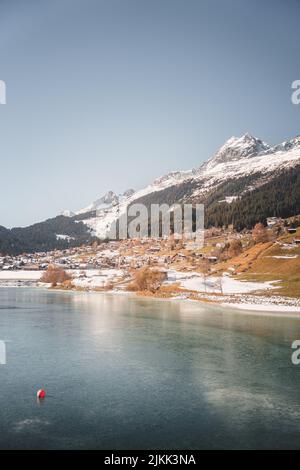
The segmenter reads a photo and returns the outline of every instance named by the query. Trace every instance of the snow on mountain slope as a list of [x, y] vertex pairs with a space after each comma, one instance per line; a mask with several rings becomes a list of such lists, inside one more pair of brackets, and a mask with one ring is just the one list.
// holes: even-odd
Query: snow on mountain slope
[[72, 217], [76, 214], [69, 210], [65, 210], [63, 211], [62, 211], [60, 215], [62, 215], [66, 217]]
[[178, 177], [174, 177], [172, 173], [171, 177], [167, 177], [162, 181], [160, 178], [147, 187], [133, 193], [129, 193], [129, 195], [123, 195], [119, 197], [117, 202], [109, 205], [102, 206], [96, 203], [97, 201], [88, 206], [88, 210], [84, 209], [77, 212], [77, 215], [92, 211], [96, 211], [96, 215], [88, 219], [82, 220], [91, 230], [93, 235], [103, 239], [109, 236], [112, 225], [122, 214], [126, 213], [127, 207], [135, 201], [142, 197], [171, 186], [186, 179], [186, 176]]
[[252, 136], [248, 132], [241, 137], [231, 137], [215, 154], [211, 159], [207, 162], [208, 166], [231, 161], [236, 161], [242, 158], [250, 158], [269, 151], [271, 148], [268, 144]]
[[[193, 194], [196, 196], [202, 194], [213, 187], [227, 180], [256, 174], [271, 177], [276, 170], [286, 170], [300, 163], [300, 138], [272, 147], [258, 139], [246, 134], [239, 138], [233, 137], [226, 142], [214, 156], [199, 168], [196, 178], [201, 183], [200, 188]], [[260, 181], [265, 182], [265, 178]]]
[[118, 203], [119, 199], [119, 197], [112, 191], [108, 191], [104, 196], [90, 204], [90, 205], [76, 212], [76, 215], [81, 214], [87, 213], [88, 212], [100, 210], [108, 208]]
[[109, 232], [112, 225], [126, 210], [129, 205], [142, 197], [189, 181], [197, 188], [193, 192], [192, 196], [196, 197], [214, 189], [227, 180], [239, 178], [250, 175], [257, 175], [257, 185], [261, 184], [272, 177], [280, 171], [286, 170], [300, 164], [300, 136], [273, 147], [247, 133], [240, 137], [232, 137], [206, 162], [202, 164], [199, 168], [185, 171], [175, 171], [157, 179], [147, 187], [135, 192], [130, 190], [118, 196], [111, 191], [85, 208], [75, 213], [82, 214], [92, 211], [96, 211], [96, 216], [82, 221], [92, 230], [92, 233], [100, 238], [105, 238]]

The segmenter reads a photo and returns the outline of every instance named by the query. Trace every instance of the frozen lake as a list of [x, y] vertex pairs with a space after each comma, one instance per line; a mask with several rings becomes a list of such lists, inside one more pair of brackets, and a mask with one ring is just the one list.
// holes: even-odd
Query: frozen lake
[[[291, 341], [300, 338], [300, 318], [273, 316], [262, 316], [190, 302], [174, 301], [161, 301], [110, 294], [54, 292], [32, 288], [0, 288], [0, 340], [7, 340], [7, 365], [0, 365], [0, 448], [71, 449], [186, 449], [219, 448], [300, 448], [300, 367], [291, 363]], [[38, 403], [35, 394], [42, 386], [48, 393], [43, 403]]]

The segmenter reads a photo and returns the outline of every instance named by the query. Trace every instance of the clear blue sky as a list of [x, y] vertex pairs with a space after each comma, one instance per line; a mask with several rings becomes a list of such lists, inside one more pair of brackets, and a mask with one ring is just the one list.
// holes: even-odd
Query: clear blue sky
[[300, 2], [296, 0], [25, 0], [0, 0], [0, 78], [7, 83], [7, 105], [0, 105], [0, 153], [1, 157], [0, 212], [0, 225], [9, 226], [26, 225], [55, 215], [65, 208], [79, 209], [111, 189], [121, 192], [130, 187], [139, 188], [149, 183], [156, 177], [176, 169], [185, 169], [198, 166], [232, 135], [239, 135], [247, 131], [271, 143], [288, 139], [300, 132], [300, 106], [292, 105], [290, 85], [293, 80], [300, 79]]

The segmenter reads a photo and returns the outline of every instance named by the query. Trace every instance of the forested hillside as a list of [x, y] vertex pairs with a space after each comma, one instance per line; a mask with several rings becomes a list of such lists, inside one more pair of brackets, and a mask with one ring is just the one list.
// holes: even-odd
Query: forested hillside
[[[90, 232], [82, 222], [75, 221], [73, 217], [58, 216], [36, 224], [23, 228], [14, 228], [10, 230], [0, 227], [0, 253], [18, 254], [24, 252], [29, 252], [46, 251], [54, 249], [63, 249], [72, 246], [76, 246], [93, 241], [93, 238]], [[61, 235], [66, 236], [64, 239], [56, 236]]]
[[[252, 228], [256, 222], [261, 222], [265, 223], [267, 217], [275, 216], [285, 218], [295, 215], [300, 213], [300, 165], [288, 171], [280, 174], [272, 180], [253, 190], [241, 195], [240, 199], [235, 200], [229, 204], [225, 202], [218, 202], [215, 200], [210, 204], [208, 203], [205, 213], [205, 223], [207, 227], [228, 225], [233, 224], [235, 229], [240, 230], [244, 228]], [[218, 196], [222, 199], [226, 192], [221, 191]]]

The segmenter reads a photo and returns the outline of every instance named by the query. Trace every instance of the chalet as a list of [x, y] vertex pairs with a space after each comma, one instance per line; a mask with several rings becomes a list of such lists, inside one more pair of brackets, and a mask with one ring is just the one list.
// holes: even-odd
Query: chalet
[[271, 228], [279, 224], [280, 222], [281, 224], [281, 219], [276, 217], [268, 217], [267, 220], [267, 224], [268, 228]]
[[287, 228], [287, 232], [291, 234], [292, 234], [296, 233], [297, 229], [292, 227], [288, 227], [290, 228]]
[[294, 239], [294, 243], [297, 245], [300, 245], [300, 239]]

